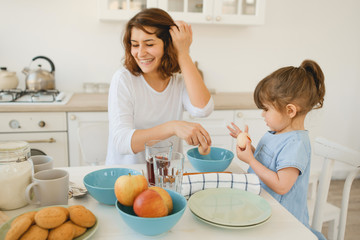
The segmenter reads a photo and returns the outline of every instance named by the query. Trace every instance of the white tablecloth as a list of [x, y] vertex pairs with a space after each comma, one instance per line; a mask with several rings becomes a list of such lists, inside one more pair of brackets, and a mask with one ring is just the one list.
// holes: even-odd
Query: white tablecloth
[[[269, 202], [272, 209], [272, 216], [263, 224], [252, 228], [242, 229], [228, 229], [212, 226], [197, 219], [188, 208], [180, 220], [169, 232], [153, 237], [146, 237], [134, 231], [126, 225], [114, 206], [105, 205], [98, 202], [93, 198], [89, 194], [82, 198], [73, 198], [69, 200], [69, 205], [82, 204], [93, 212], [97, 217], [99, 222], [99, 226], [96, 232], [91, 239], [108, 239], [110, 240], [117, 239], [177, 239], [181, 240], [188, 239], [196, 239], [203, 240], [216, 239], [220, 240], [231, 239], [262, 240], [260, 239], [272, 240], [308, 240], [317, 239], [315, 235], [309, 230], [266, 192], [262, 190], [260, 195]], [[82, 167], [76, 167], [62, 168], [69, 172], [71, 181], [83, 186], [83, 177], [89, 172], [103, 168], [115, 166], [86, 166]], [[29, 205], [20, 209], [3, 212], [10, 217], [16, 216], [39, 206], [33, 205]], [[226, 171], [231, 171], [234, 173], [243, 173], [241, 168], [234, 161]], [[141, 164], [136, 165], [116, 166], [117, 167], [123, 167], [146, 171], [146, 166]]]

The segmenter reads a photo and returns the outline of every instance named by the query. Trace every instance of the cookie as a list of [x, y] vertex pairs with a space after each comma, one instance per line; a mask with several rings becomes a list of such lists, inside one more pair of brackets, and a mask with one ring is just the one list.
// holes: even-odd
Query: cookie
[[31, 211], [33, 212], [28, 212], [21, 215], [15, 218], [11, 224], [12, 227], [18, 220], [19, 222], [19, 219], [26, 217], [30, 219], [31, 220], [31, 224], [34, 224], [35, 222], [34, 217], [37, 212], [38, 211]]
[[38, 211], [35, 215], [35, 221], [38, 226], [46, 229], [50, 229], [55, 228], [59, 226], [65, 222], [67, 218], [66, 214], [63, 210], [58, 207], [47, 207], [49, 208], [44, 208]]
[[11, 226], [5, 237], [5, 240], [15, 240], [19, 239], [21, 235], [27, 231], [31, 225], [32, 222], [30, 218], [28, 217], [22, 217], [15, 223]]
[[87, 228], [91, 227], [95, 224], [96, 220], [96, 218], [94, 214], [89, 210], [84, 207], [74, 207], [70, 209], [69, 208], [70, 216], [70, 220], [77, 225]]
[[63, 224], [67, 224], [71, 225], [74, 229], [74, 238], [75, 238], [80, 236], [86, 232], [87, 228], [79, 226], [75, 224], [72, 221], [68, 221]]
[[73, 205], [71, 206], [70, 206], [67, 208], [69, 212], [73, 209], [78, 208], [86, 209], [85, 208], [83, 205]]
[[32, 225], [21, 237], [20, 240], [46, 240], [48, 236], [49, 232], [47, 229], [44, 229], [36, 225]]
[[67, 208], [59, 206], [57, 206], [53, 208], [58, 208], [63, 211], [66, 215], [66, 221], [69, 217], [69, 210]]
[[65, 223], [55, 228], [50, 230], [48, 237], [48, 240], [72, 240], [74, 237], [74, 231], [75, 233], [74, 227], [69, 224], [65, 224]]

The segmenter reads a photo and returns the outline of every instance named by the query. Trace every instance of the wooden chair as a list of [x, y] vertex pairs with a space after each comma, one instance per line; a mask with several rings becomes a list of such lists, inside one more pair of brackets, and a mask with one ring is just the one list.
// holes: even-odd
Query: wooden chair
[[[320, 232], [322, 228], [323, 222], [329, 222], [328, 239], [332, 239], [343, 240], [345, 235], [346, 222], [351, 185], [354, 179], [360, 171], [360, 152], [351, 149], [323, 138], [316, 138], [314, 145], [314, 151], [315, 155], [321, 156], [324, 160], [322, 169], [319, 180], [317, 195], [315, 201], [313, 216], [311, 224], [312, 228]], [[330, 184], [333, 168], [335, 161], [344, 163], [349, 166], [349, 171], [344, 184], [341, 208], [339, 208], [327, 202], [327, 200]]]
[[105, 164], [106, 156], [107, 152], [108, 134], [109, 131], [108, 122], [100, 122], [98, 123], [84, 124], [79, 127], [78, 132], [78, 136], [81, 153], [84, 165], [101, 165]]

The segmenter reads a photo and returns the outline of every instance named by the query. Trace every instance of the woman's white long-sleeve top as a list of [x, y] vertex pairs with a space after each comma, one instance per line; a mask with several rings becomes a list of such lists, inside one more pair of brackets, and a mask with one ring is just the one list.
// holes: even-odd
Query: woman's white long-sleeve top
[[[146, 81], [142, 75], [136, 77], [123, 67], [115, 72], [109, 89], [108, 104], [109, 128], [108, 149], [106, 163], [107, 165], [120, 164], [124, 164], [145, 163], [145, 158], [144, 151], [136, 154], [132, 151], [131, 144], [131, 138], [136, 129], [147, 129], [174, 120], [181, 120], [184, 110], [188, 111], [193, 117], [205, 117], [211, 114], [214, 108], [213, 100], [211, 97], [208, 103], [204, 108], [200, 108], [194, 107], [191, 103], [181, 74], [175, 74], [164, 91], [160, 92], [155, 91]], [[175, 151], [182, 151], [182, 143], [178, 137], [174, 136], [169, 139], [173, 142]]]

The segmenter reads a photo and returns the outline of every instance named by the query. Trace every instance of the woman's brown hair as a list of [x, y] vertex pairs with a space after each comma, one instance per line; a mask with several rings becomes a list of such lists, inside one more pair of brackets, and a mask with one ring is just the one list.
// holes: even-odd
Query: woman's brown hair
[[[164, 55], [162, 56], [161, 63], [158, 69], [163, 78], [166, 78], [172, 76], [172, 74], [180, 71], [180, 67], [178, 63], [177, 56], [177, 52], [173, 45], [170, 33], [169, 31], [171, 26], [176, 26], [175, 22], [168, 13], [160, 9], [156, 8], [149, 8], [141, 11], [132, 18], [128, 22], [125, 29], [125, 33], [123, 38], [123, 42], [125, 50], [125, 59], [124, 64], [127, 69], [133, 74], [137, 76], [141, 74], [142, 71], [131, 54], [131, 32], [132, 28], [136, 28], [141, 30], [149, 34], [155, 34], [158, 38], [162, 40], [164, 44]], [[145, 29], [145, 27], [151, 27], [155, 28], [155, 32], [150, 32]]]
[[309, 60], [304, 60], [299, 67], [288, 66], [277, 70], [259, 82], [254, 92], [254, 100], [258, 108], [262, 109], [266, 109], [265, 104], [270, 104], [275, 107], [278, 111], [283, 112], [287, 104], [294, 104], [297, 108], [297, 112], [300, 114], [306, 114], [314, 108], [321, 108], [323, 104], [325, 92], [324, 75], [319, 65], [315, 61]]

